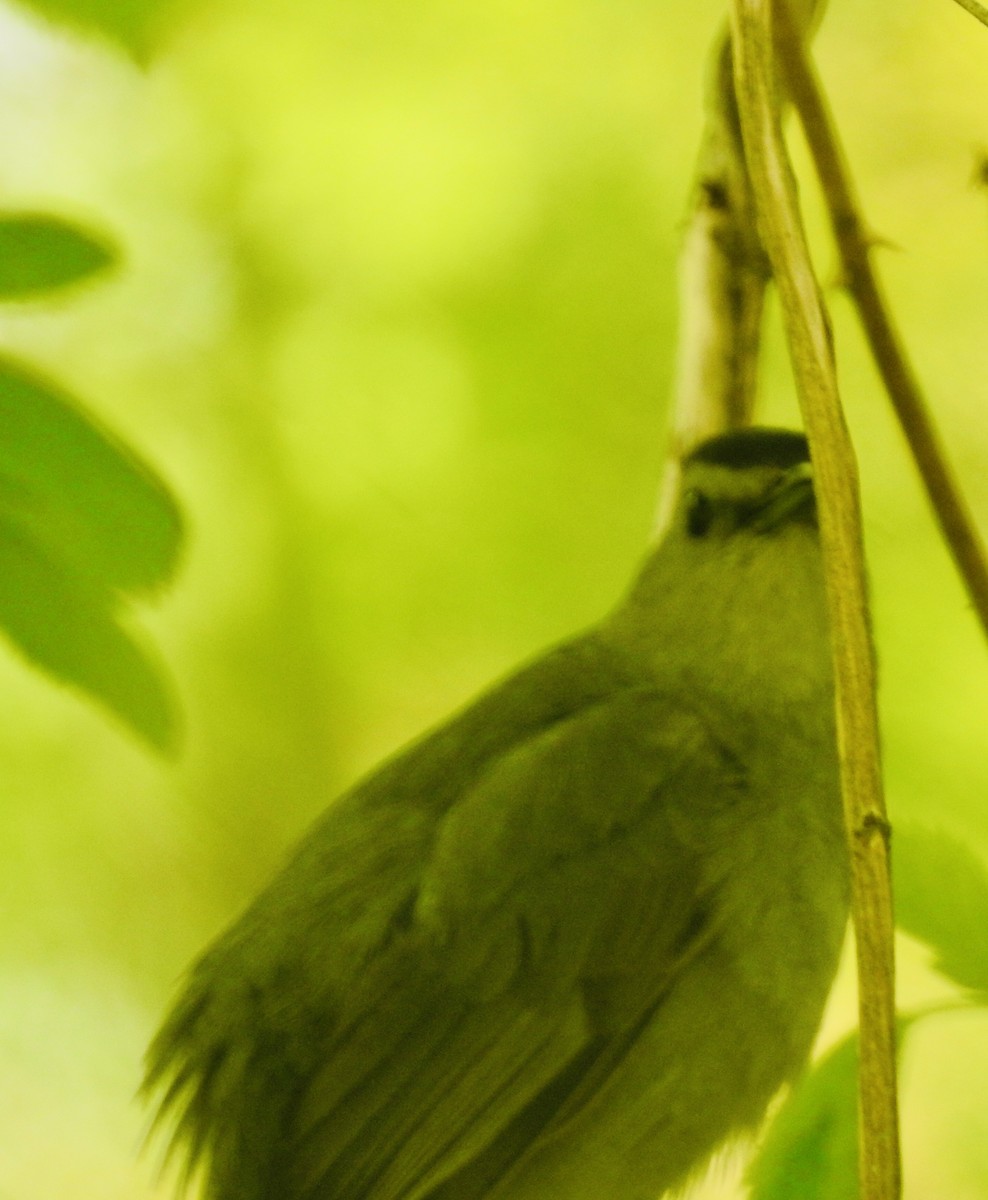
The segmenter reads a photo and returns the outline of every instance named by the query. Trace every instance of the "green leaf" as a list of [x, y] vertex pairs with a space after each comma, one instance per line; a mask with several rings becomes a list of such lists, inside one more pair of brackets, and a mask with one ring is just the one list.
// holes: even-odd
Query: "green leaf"
[[165, 582], [175, 569], [182, 533], [180, 513], [170, 494], [150, 468], [53, 384], [18, 363], [0, 357], [0, 624], [28, 658], [63, 681], [79, 687], [111, 709], [154, 746], [166, 751], [175, 744], [175, 716], [167, 687], [150, 656], [119, 623], [120, 603], [128, 593], [145, 591]]
[[108, 241], [57, 218], [38, 214], [0, 216], [0, 300], [19, 299], [75, 283], [107, 268], [118, 261], [118, 254]]
[[175, 569], [182, 533], [180, 513], [168, 491], [151, 469], [55, 385], [14, 362], [0, 356], [0, 515], [7, 514], [36, 540], [51, 560], [67, 562], [80, 577], [89, 576], [106, 587], [127, 591], [150, 589], [166, 581]]
[[857, 1090], [858, 1040], [856, 1031], [834, 1047], [802, 1081], [779, 1111], [747, 1173], [752, 1200], [858, 1200], [857, 1135]]
[[103, 34], [124, 47], [132, 56], [141, 61], [145, 60], [162, 30], [164, 19], [176, 6], [172, 0], [24, 0], [28, 6], [52, 22]]
[[[859, 1051], [858, 1033], [856, 1029], [830, 1050], [797, 1085], [773, 1120], [747, 1173], [750, 1200], [858, 1200], [858, 1111], [857, 1082]], [[906, 1036], [919, 1016], [900, 1016], [897, 1020], [897, 1058], [901, 1058]]]
[[937, 969], [961, 986], [976, 990], [983, 998], [988, 997], [988, 868], [983, 860], [963, 842], [942, 830], [916, 825], [895, 826], [892, 849], [896, 919], [900, 928], [930, 946], [935, 952]]
[[48, 558], [31, 533], [6, 518], [0, 518], [0, 622], [10, 637], [29, 658], [65, 682], [81, 688], [102, 703], [160, 751], [172, 751], [176, 740], [176, 718], [169, 691], [148, 653], [120, 626], [112, 592], [74, 574], [62, 564]]

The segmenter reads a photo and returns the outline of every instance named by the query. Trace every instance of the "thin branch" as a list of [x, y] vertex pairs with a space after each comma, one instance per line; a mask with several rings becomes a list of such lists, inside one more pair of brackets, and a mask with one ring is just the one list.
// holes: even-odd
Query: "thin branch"
[[790, 26], [784, 10], [780, 10], [777, 23], [776, 42], [788, 93], [799, 114], [816, 167], [842, 263], [845, 284], [854, 301], [873, 356], [912, 453], [936, 517], [986, 634], [988, 630], [988, 557], [972, 517], [948, 465], [922, 392], [894, 325], [870, 256], [872, 241], [867, 235], [839, 138], [814, 71], [798, 35]]
[[835, 672], [841, 777], [852, 870], [852, 896], [858, 963], [861, 1064], [859, 1076], [861, 1200], [898, 1200], [900, 1185], [896, 1083], [893, 934], [888, 837], [879, 760], [873, 650], [869, 634], [856, 464], [838, 396], [828, 324], [806, 244], [791, 170], [780, 128], [774, 77], [771, 0], [731, 0], [737, 92], [748, 166], [755, 192], [762, 233], [778, 287], [817, 483]]
[[[759, 235], [752, 190], [745, 159], [736, 97], [730, 37], [725, 31], [714, 43], [705, 124], [701, 139], [690, 212], [680, 260], [680, 328], [669, 449], [657, 513], [658, 530], [667, 524], [678, 489], [682, 458], [708, 435], [750, 424], [754, 413], [765, 289], [772, 272]], [[807, 34], [819, 22], [826, 0], [794, 0], [793, 19]]]
[[[705, 124], [700, 145], [690, 214], [680, 260], [680, 327], [669, 448], [657, 511], [657, 531], [666, 526], [678, 491], [683, 457], [706, 437], [751, 423], [755, 407], [765, 290], [772, 271], [758, 232], [754, 198], [745, 158], [736, 96], [730, 36], [727, 30], [715, 39]], [[791, 18], [806, 35], [818, 24], [827, 0], [792, 0]]]
[[707, 102], [707, 116], [700, 147], [690, 215], [680, 261], [680, 325], [670, 453], [660, 495], [658, 525], [664, 527], [678, 490], [681, 459], [700, 441], [713, 434], [750, 423], [754, 407], [763, 302], [771, 268], [757, 233], [753, 198], [745, 164], [734, 87], [729, 38], [724, 33], [714, 43], [712, 76]]
[[988, 26], [988, 10], [976, 0], [955, 0], [959, 5], [983, 24]]

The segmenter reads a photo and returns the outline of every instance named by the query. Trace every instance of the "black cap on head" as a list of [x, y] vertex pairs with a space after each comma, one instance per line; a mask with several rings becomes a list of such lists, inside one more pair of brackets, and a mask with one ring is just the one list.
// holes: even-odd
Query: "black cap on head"
[[699, 462], [739, 469], [761, 466], [776, 467], [784, 470], [809, 460], [808, 444], [804, 435], [790, 430], [759, 427], [747, 427], [717, 435], [699, 444], [685, 459], [686, 463]]

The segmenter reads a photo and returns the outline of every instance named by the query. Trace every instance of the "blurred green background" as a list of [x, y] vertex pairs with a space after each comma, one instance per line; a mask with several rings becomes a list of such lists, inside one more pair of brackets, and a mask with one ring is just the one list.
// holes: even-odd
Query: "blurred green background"
[[[595, 619], [621, 593], [650, 537], [674, 370], [678, 252], [701, 121], [708, 48], [723, 14], [720, 0], [457, 0], [254, 0], [183, 7], [144, 69], [98, 35], [68, 33], [19, 8], [0, 7], [0, 208], [46, 208], [113, 233], [126, 258], [116, 276], [61, 300], [4, 307], [0, 343], [64, 381], [160, 469], [182, 504], [191, 532], [177, 582], [140, 616], [176, 681], [184, 716], [184, 750], [173, 764], [156, 759], [93, 706], [29, 669], [12, 652], [0, 654], [0, 1200], [137, 1200], [169, 1193], [138, 1150], [147, 1118], [134, 1100], [143, 1049], [185, 964], [263, 882], [310, 817], [359, 773], [526, 656]], [[816, 44], [875, 234], [891, 244], [880, 259], [899, 318], [981, 527], [988, 528], [988, 191], [972, 182], [988, 140], [988, 33], [954, 5], [833, 0]], [[834, 314], [845, 402], [861, 462], [880, 666], [888, 792], [893, 817], [941, 824], [988, 857], [988, 663], [985, 646], [934, 529], [833, 270], [808, 172], [802, 185]], [[988, 1198], [988, 1020], [983, 1011], [929, 1020], [908, 1047], [904, 1065], [907, 1196], [928, 1200]], [[772, 308], [762, 418], [796, 421], [791, 379]], [[945, 994], [915, 946], [903, 944], [902, 1000]], [[845, 977], [825, 1027], [829, 1039], [854, 1019]], [[731, 1163], [716, 1167], [704, 1195], [736, 1195]]]

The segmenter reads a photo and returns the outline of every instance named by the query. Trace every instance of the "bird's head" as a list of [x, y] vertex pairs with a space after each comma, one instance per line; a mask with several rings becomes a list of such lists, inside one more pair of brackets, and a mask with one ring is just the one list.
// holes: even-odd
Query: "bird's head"
[[765, 687], [765, 679], [828, 682], [830, 670], [822, 566], [808, 442], [800, 433], [756, 427], [721, 434], [700, 444], [683, 462], [680, 490], [671, 523], [612, 622], [625, 644], [637, 642], [647, 653], [701, 681], [706, 675], [727, 687]]

